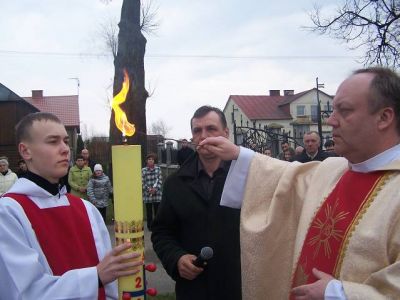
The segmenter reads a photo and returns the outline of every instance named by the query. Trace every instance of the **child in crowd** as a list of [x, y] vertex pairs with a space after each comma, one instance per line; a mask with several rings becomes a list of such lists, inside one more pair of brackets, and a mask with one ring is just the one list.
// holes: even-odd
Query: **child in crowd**
[[109, 204], [109, 196], [113, 191], [112, 186], [110, 180], [108, 176], [104, 174], [103, 169], [101, 164], [96, 164], [94, 167], [94, 172], [88, 183], [87, 192], [89, 201], [96, 206], [96, 207], [100, 212], [103, 218], [104, 222], [106, 221], [106, 217], [107, 207]]

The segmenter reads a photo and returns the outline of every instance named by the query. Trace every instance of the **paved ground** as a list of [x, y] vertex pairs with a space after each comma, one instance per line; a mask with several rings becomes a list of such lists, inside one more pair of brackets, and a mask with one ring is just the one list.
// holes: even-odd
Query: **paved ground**
[[[145, 263], [154, 263], [157, 265], [157, 269], [154, 273], [148, 272], [146, 274], [146, 278], [148, 283], [146, 287], [152, 287], [156, 288], [159, 294], [171, 293], [174, 292], [174, 288], [175, 284], [173, 280], [168, 276], [161, 263], [153, 250], [152, 245], [150, 238], [151, 233], [147, 230], [147, 226], [143, 226], [145, 227]], [[114, 243], [115, 240], [114, 227], [113, 225], [107, 225], [110, 234], [111, 240]]]

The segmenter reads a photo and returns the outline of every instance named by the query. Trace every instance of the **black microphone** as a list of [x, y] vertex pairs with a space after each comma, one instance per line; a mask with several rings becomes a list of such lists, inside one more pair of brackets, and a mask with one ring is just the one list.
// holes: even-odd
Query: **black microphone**
[[193, 263], [196, 267], [204, 267], [207, 265], [207, 261], [213, 257], [213, 249], [210, 247], [203, 247], [200, 253], [196, 259]]

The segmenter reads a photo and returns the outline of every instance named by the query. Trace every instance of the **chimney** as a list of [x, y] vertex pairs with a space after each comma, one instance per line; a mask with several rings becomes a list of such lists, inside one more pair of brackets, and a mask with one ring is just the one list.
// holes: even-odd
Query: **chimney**
[[32, 90], [32, 99], [42, 99], [43, 97], [43, 90]]
[[271, 96], [280, 96], [280, 90], [269, 90], [270, 97]]
[[294, 90], [284, 90], [284, 96], [294, 95]]

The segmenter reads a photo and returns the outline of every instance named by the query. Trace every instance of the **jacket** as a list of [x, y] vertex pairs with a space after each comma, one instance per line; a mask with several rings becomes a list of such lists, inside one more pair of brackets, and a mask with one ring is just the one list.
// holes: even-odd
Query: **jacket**
[[[147, 167], [142, 168], [142, 194], [144, 203], [149, 203], [160, 202], [162, 198], [162, 189], [161, 191], [162, 183], [162, 172], [160, 167], [156, 165], [155, 165], [153, 169], [151, 169]], [[153, 188], [157, 189], [155, 194], [151, 194], [148, 192], [149, 188]]]
[[92, 176], [92, 177], [89, 181], [87, 190], [88, 200], [97, 207], [100, 208], [107, 207], [109, 204], [109, 197], [113, 190], [108, 176], [104, 174], [100, 175], [102, 176], [96, 177]]
[[85, 166], [81, 169], [79, 169], [75, 164], [72, 168], [71, 166], [68, 176], [68, 182], [71, 188], [71, 194], [72, 194], [81, 198], [86, 199], [87, 199], [87, 195], [86, 192], [83, 193], [79, 191], [79, 187], [83, 187], [87, 188], [88, 183], [91, 176], [92, 176], [92, 172], [90, 168], [86, 166]]
[[329, 153], [325, 151], [319, 150], [318, 151], [317, 155], [312, 159], [308, 156], [305, 150], [302, 150], [304, 151], [300, 154], [293, 157], [292, 161], [298, 161], [302, 163], [304, 163], [312, 161], [322, 161], [329, 157], [330, 157], [330, 155]]
[[[220, 206], [220, 200], [227, 173], [229, 167], [217, 170], [214, 177], [215, 183], [210, 199], [208, 198], [198, 177], [198, 165], [199, 159], [197, 153], [187, 160], [177, 172], [170, 175], [166, 180], [164, 184], [162, 200], [152, 227], [152, 237], [153, 247], [167, 272], [176, 282], [176, 300], [210, 300], [224, 299], [237, 300], [241, 299], [240, 242], [239, 237], [240, 210], [226, 207]], [[209, 261], [203, 272], [193, 280], [187, 280], [180, 277], [177, 267], [177, 263], [180, 257], [185, 254], [198, 255], [204, 245], [213, 248], [214, 256]]]

